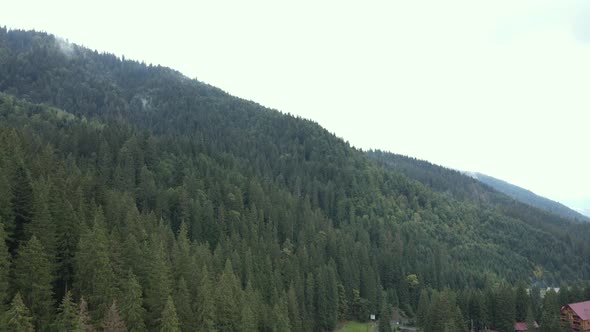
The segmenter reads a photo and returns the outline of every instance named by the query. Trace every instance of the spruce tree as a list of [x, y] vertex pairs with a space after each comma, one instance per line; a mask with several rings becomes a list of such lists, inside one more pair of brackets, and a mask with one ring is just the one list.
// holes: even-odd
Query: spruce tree
[[531, 307], [529, 306], [527, 309], [526, 319], [525, 321], [527, 325], [528, 332], [532, 332], [536, 331], [535, 325], [535, 321]]
[[31, 222], [33, 213], [33, 191], [29, 174], [22, 162], [21, 162], [15, 167], [12, 182], [12, 195], [11, 206], [12, 204], [14, 218], [10, 228], [10, 232], [9, 241], [11, 253], [15, 256], [20, 243], [26, 240], [25, 231], [25, 226]]
[[427, 290], [423, 289], [422, 289], [420, 293], [416, 315], [416, 317], [417, 325], [422, 328], [425, 328], [427, 321], [428, 311], [429, 313], [430, 307], [430, 301]]
[[35, 185], [35, 193], [33, 203], [33, 210], [31, 222], [25, 226], [25, 232], [28, 239], [34, 235], [37, 237], [45, 249], [48, 256], [52, 264], [55, 264], [56, 254], [56, 227], [54, 223], [49, 209], [47, 183], [42, 182]]
[[123, 332], [127, 331], [124, 323], [119, 314], [117, 306], [116, 301], [112, 301], [112, 302], [105, 314], [102, 324], [103, 330], [105, 332]]
[[0, 217], [0, 313], [4, 312], [4, 303], [8, 300], [9, 280], [10, 256], [6, 243], [6, 234], [4, 226]]
[[147, 325], [148, 329], [153, 329], [157, 328], [161, 313], [166, 305], [167, 299], [171, 292], [170, 267], [165, 257], [164, 248], [161, 241], [154, 236], [151, 241], [148, 254], [150, 259], [146, 259], [149, 265], [147, 277], [147, 284], [144, 291], [145, 295], [145, 302], [148, 310], [147, 321]]
[[180, 323], [176, 313], [176, 311], [172, 297], [168, 296], [164, 309], [161, 315], [159, 326], [159, 332], [177, 332], [181, 331], [180, 328]]
[[183, 331], [192, 331], [196, 329], [194, 322], [194, 315], [191, 306], [189, 291], [185, 280], [181, 277], [175, 288], [173, 294], [173, 298], [175, 305], [176, 311], [180, 322], [180, 326]]
[[515, 293], [515, 320], [518, 322], [524, 322], [527, 315], [527, 311], [529, 307], [529, 297], [526, 292], [525, 286], [521, 281], [517, 287]]
[[56, 319], [55, 326], [58, 331], [74, 332], [78, 332], [83, 331], [81, 321], [79, 315], [78, 306], [73, 302], [71, 293], [69, 290], [64, 297], [58, 309], [58, 313]]
[[552, 288], [551, 290], [547, 292], [544, 299], [541, 320], [541, 332], [556, 332], [562, 330], [558, 300], [558, 296]]
[[80, 322], [82, 329], [82, 331], [87, 332], [94, 332], [96, 331], [93, 325], [88, 311], [88, 307], [87, 302], [84, 297], [80, 297], [79, 312], [79, 316]]
[[33, 326], [32, 318], [30, 312], [24, 303], [20, 294], [21, 293], [17, 293], [13, 299], [9, 310], [7, 311], [3, 320], [5, 325], [8, 329], [8, 331], [31, 332], [35, 330]]
[[[299, 308], [298, 300], [294, 286], [291, 283], [287, 294], [288, 298], [289, 320], [291, 324], [291, 329], [294, 331], [302, 331], [302, 320]], [[348, 307], [344, 299], [344, 303], [339, 295], [339, 300], [341, 300], [339, 305], [340, 313], [347, 317], [348, 313]], [[339, 286], [343, 288], [341, 284]]]
[[239, 328], [241, 312], [240, 311], [240, 305], [241, 301], [240, 296], [241, 291], [238, 280], [236, 278], [233, 272], [231, 261], [228, 259], [216, 287], [215, 294], [215, 299], [216, 313], [215, 311], [216, 327], [219, 332], [232, 331], [237, 331]]
[[196, 314], [198, 329], [205, 331], [214, 331], [215, 327], [215, 311], [216, 309], [213, 285], [206, 265], [203, 265], [199, 274], [197, 299], [196, 300]]
[[80, 237], [79, 248], [75, 256], [76, 270], [75, 288], [87, 299], [91, 316], [94, 321], [99, 321], [104, 315], [112, 300], [114, 276], [111, 265], [109, 255], [109, 247], [103, 213], [99, 208], [95, 213], [94, 223], [91, 230], [84, 230]]
[[495, 327], [501, 332], [511, 332], [514, 330], [515, 316], [515, 308], [514, 293], [511, 287], [507, 285], [503, 285], [497, 290], [496, 297], [495, 306], [496, 322]]
[[28, 242], [23, 244], [19, 250], [19, 255], [15, 262], [15, 282], [16, 289], [22, 293], [24, 303], [29, 307], [34, 318], [34, 324], [37, 329], [48, 326], [51, 322], [54, 310], [51, 285], [53, 280], [49, 261], [42, 246], [37, 238], [34, 235]]
[[130, 270], [124, 283], [120, 305], [121, 316], [127, 327], [130, 332], [136, 332], [146, 331], [145, 321], [146, 311], [142, 304], [143, 303], [142, 292], [142, 288], [134, 274]]
[[392, 307], [387, 303], [382, 303], [382, 308], [379, 315], [379, 331], [382, 332], [391, 332], [392, 330], [391, 325]]

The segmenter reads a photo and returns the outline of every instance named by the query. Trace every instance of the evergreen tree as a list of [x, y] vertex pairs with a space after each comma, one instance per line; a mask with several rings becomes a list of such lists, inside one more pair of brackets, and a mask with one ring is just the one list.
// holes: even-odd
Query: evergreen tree
[[7, 248], [6, 243], [6, 234], [3, 223], [0, 217], [0, 313], [4, 312], [4, 303], [8, 300], [9, 280], [10, 255]]
[[79, 249], [75, 257], [76, 267], [75, 289], [86, 297], [92, 318], [97, 321], [103, 317], [110, 304], [113, 294], [113, 286], [114, 276], [109, 257], [109, 246], [106, 231], [106, 227], [102, 212], [99, 208], [95, 214], [94, 222], [92, 230], [84, 230], [80, 238]]
[[10, 309], [6, 312], [4, 320], [5, 324], [9, 331], [29, 332], [33, 332], [35, 330], [33, 326], [31, 314], [25, 304], [24, 304], [20, 293], [17, 293], [14, 298], [10, 306]]
[[239, 328], [241, 312], [240, 311], [240, 305], [241, 301], [240, 296], [240, 292], [241, 292], [238, 280], [234, 276], [232, 265], [229, 259], [226, 262], [225, 267], [220, 277], [215, 293], [215, 303], [216, 309], [215, 313], [216, 325], [216, 329], [221, 332], [232, 331], [237, 331]]
[[106, 312], [102, 323], [103, 331], [106, 332], [123, 332], [127, 331], [124, 323], [119, 314], [117, 306], [115, 301], [113, 301]]
[[416, 316], [417, 325], [422, 328], [426, 327], [428, 313], [430, 309], [430, 302], [429, 298], [428, 293], [425, 289], [421, 289], [420, 295], [417, 309]]
[[527, 309], [527, 312], [525, 321], [527, 325], [528, 332], [532, 332], [536, 331], [535, 325], [535, 321], [532, 309], [531, 310], [530, 305]]
[[79, 314], [80, 322], [82, 329], [82, 331], [87, 332], [94, 332], [96, 331], [93, 325], [92, 324], [91, 319], [89, 314], [86, 300], [82, 296], [80, 299], [79, 310]]
[[273, 309], [272, 315], [274, 328], [272, 329], [275, 331], [280, 331], [291, 332], [291, 326], [289, 318], [287, 301], [284, 294], [279, 297], [278, 301], [274, 304]]
[[205, 331], [215, 331], [215, 313], [216, 307], [214, 299], [214, 292], [211, 278], [206, 265], [204, 265], [200, 271], [200, 278], [198, 282], [198, 292], [196, 302], [196, 312], [198, 329]]
[[541, 332], [557, 332], [562, 330], [558, 300], [558, 296], [552, 288], [551, 290], [546, 293], [543, 303], [543, 307], [541, 319]]
[[341, 321], [345, 321], [348, 319], [348, 315], [349, 309], [347, 300], [346, 293], [344, 286], [340, 283], [338, 285], [338, 298], [339, 302], [338, 307], [338, 320]]
[[181, 330], [186, 331], [191, 331], [196, 330], [194, 322], [194, 314], [192, 310], [189, 295], [189, 291], [186, 283], [183, 277], [181, 277], [178, 283], [177, 283], [173, 298], [176, 310], [180, 323]]
[[30, 223], [26, 225], [25, 232], [28, 238], [32, 237], [33, 235], [37, 237], [45, 249], [47, 255], [50, 259], [51, 263], [54, 264], [56, 256], [56, 228], [49, 209], [47, 184], [41, 183], [36, 186], [33, 204], [33, 208], [32, 219]]
[[511, 332], [514, 330], [515, 316], [515, 310], [514, 293], [511, 287], [504, 285], [497, 290], [496, 297], [495, 305], [496, 321], [495, 328], [501, 332]]
[[69, 290], [64, 297], [58, 309], [58, 313], [56, 319], [55, 326], [58, 331], [77, 332], [83, 331], [80, 317], [78, 307], [72, 299], [71, 293]]
[[149, 265], [147, 277], [147, 285], [145, 289], [145, 301], [148, 311], [148, 329], [153, 329], [159, 326], [158, 322], [166, 304], [168, 296], [171, 294], [170, 267], [165, 257], [164, 248], [160, 240], [154, 237], [151, 241], [149, 252], [147, 253], [149, 256], [146, 260]]
[[19, 249], [19, 254], [15, 262], [15, 285], [17, 289], [23, 296], [24, 303], [30, 308], [34, 321], [35, 328], [40, 329], [49, 326], [54, 312], [51, 286], [52, 280], [50, 265], [42, 246], [37, 238], [34, 236]]
[[9, 249], [14, 257], [17, 253], [17, 249], [22, 241], [26, 241], [25, 230], [26, 225], [31, 222], [33, 211], [33, 191], [29, 174], [22, 162], [19, 162], [14, 170], [12, 182], [12, 198], [11, 203], [13, 210], [14, 220], [10, 228], [9, 245], [10, 243]]
[[162, 313], [159, 326], [159, 332], [177, 332], [181, 331], [180, 328], [180, 323], [177, 316], [176, 311], [173, 300], [171, 296], [169, 296], [166, 302], [166, 304]]
[[[302, 321], [300, 313], [298, 300], [294, 286], [291, 284], [289, 288], [287, 296], [288, 298], [289, 320], [291, 324], [291, 330], [295, 332], [302, 331], [302, 326], [301, 321]], [[346, 302], [340, 301], [339, 308], [340, 310], [339, 314], [347, 315], [347, 311], [348, 311], [347, 307]], [[343, 287], [341, 284], [339, 286]]]
[[526, 292], [525, 286], [522, 282], [518, 284], [515, 293], [515, 317], [516, 321], [521, 322], [525, 321], [527, 315], [527, 311], [529, 307], [529, 303], [528, 298], [529, 298]]
[[123, 292], [120, 307], [121, 316], [127, 327], [130, 332], [136, 332], [146, 331], [145, 320], [146, 311], [142, 304], [142, 288], [134, 274], [130, 270], [129, 272], [122, 290]]
[[391, 319], [392, 309], [390, 305], [386, 303], [383, 303], [381, 311], [379, 317], [379, 331], [386, 332], [392, 332], [391, 323]]
[[316, 281], [316, 287], [315, 291], [316, 297], [317, 315], [317, 319], [320, 329], [329, 330], [333, 329], [336, 323], [338, 315], [338, 295], [337, 282], [335, 272], [331, 266], [325, 266], [320, 268]]

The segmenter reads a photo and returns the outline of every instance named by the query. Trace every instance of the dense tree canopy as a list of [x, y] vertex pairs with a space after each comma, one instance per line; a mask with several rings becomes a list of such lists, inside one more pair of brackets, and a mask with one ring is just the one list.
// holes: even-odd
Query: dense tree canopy
[[574, 285], [590, 278], [589, 226], [559, 218], [493, 194], [476, 195], [461, 184], [469, 180], [449, 180], [445, 174], [430, 177], [453, 189], [445, 190], [387, 166], [383, 160], [373, 160], [313, 122], [270, 110], [164, 68], [121, 59], [74, 46], [65, 54], [60, 46], [66, 42], [44, 33], [0, 30], [0, 157], [0, 243], [0, 310], [15, 323], [47, 331], [56, 326], [134, 330], [281, 331], [330, 331], [340, 319], [368, 320], [370, 313], [386, 317], [397, 307], [430, 331], [463, 331], [471, 324], [504, 329], [530, 311], [540, 321], [541, 301], [513, 288], [517, 281], [544, 286], [562, 283]]

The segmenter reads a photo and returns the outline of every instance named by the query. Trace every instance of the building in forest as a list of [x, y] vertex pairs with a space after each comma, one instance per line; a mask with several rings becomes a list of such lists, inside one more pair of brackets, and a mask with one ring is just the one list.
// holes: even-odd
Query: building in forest
[[561, 314], [561, 320], [564, 327], [569, 327], [573, 331], [590, 331], [590, 301], [586, 301], [584, 302], [573, 303], [562, 306], [560, 310]]
[[514, 328], [515, 332], [521, 332], [525, 331], [529, 332], [533, 331], [537, 331], [539, 327], [538, 323], [535, 320], [534, 325], [534, 326], [530, 331], [529, 329], [526, 322], [516, 322]]

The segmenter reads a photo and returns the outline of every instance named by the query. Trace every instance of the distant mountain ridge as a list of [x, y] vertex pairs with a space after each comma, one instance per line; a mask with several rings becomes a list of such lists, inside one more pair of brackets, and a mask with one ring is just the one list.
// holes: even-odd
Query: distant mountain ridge
[[478, 172], [468, 172], [466, 174], [499, 191], [519, 201], [560, 216], [576, 220], [590, 222], [590, 218], [560, 203], [538, 195], [529, 190], [523, 188], [512, 184], [500, 179], [495, 178]]

